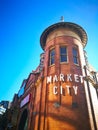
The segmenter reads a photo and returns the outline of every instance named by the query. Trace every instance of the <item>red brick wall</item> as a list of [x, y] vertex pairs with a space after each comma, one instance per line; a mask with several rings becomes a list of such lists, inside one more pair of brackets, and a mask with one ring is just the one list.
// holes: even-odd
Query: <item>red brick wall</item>
[[[45, 56], [44, 77], [42, 94], [41, 111], [44, 115], [42, 113], [40, 122], [41, 121], [40, 126], [41, 124], [40, 130], [43, 130], [45, 127], [45, 130], [90, 130], [90, 127], [88, 113], [85, 95], [85, 92], [83, 83], [73, 81], [71, 82], [61, 82], [59, 81], [55, 83], [51, 83], [47, 84], [46, 81], [47, 76], [54, 75], [56, 74], [58, 77], [60, 73], [66, 74], [70, 74], [74, 75], [75, 74], [82, 75], [81, 64], [82, 61], [79, 61], [79, 65], [75, 65], [73, 62], [72, 52], [72, 48], [76, 46], [78, 47], [75, 43], [76, 40], [73, 40], [76, 38], [65, 36], [60, 36], [47, 42], [45, 48]], [[59, 47], [62, 45], [66, 45], [68, 50], [68, 63], [66, 63], [60, 64], [60, 60]], [[55, 61], [55, 65], [50, 66], [48, 65], [49, 53], [49, 49], [52, 47], [54, 47], [56, 52]], [[53, 94], [53, 87], [56, 85], [58, 88], [58, 94], [56, 95]], [[61, 84], [65, 91], [65, 96], [60, 94], [60, 88]], [[71, 90], [70, 91], [71, 93], [70, 96], [67, 92], [66, 84], [67, 85], [69, 85]], [[78, 86], [77, 95], [75, 95], [74, 91], [73, 86]], [[79, 44], [81, 44], [79, 40]], [[73, 103], [73, 107], [72, 105]]]
[[[26, 91], [22, 98], [19, 99], [19, 103], [28, 93], [31, 93], [31, 99], [29, 103], [27, 104], [22, 108], [20, 108], [20, 114], [18, 119], [20, 119], [22, 113], [24, 109], [28, 109], [28, 130], [90, 130], [90, 128], [88, 112], [85, 94], [84, 85], [84, 84], [79, 81], [80, 82], [75, 82], [75, 80], [69, 81], [66, 80], [66, 75], [68, 74], [72, 74], [72, 79], [74, 75], [74, 74], [81, 75], [82, 75], [82, 71], [81, 64], [82, 62], [79, 57], [79, 64], [80, 65], [75, 65], [73, 62], [72, 48], [75, 47], [79, 48], [79, 47], [81, 43], [79, 39], [77, 39], [77, 37], [74, 33], [74, 37], [70, 36], [66, 36], [62, 35], [63, 36], [58, 36], [54, 38], [49, 35], [50, 39], [46, 40], [45, 53], [44, 70], [41, 74], [37, 75], [36, 74], [32, 75], [32, 73], [28, 78], [28, 83], [27, 81]], [[68, 62], [66, 63], [60, 63], [60, 54], [59, 47], [63, 45], [67, 46], [68, 52]], [[59, 77], [61, 73], [65, 75], [65, 81], [60, 82], [58, 77], [58, 82], [51, 83], [47, 83], [47, 76], [52, 76], [56, 75]], [[56, 53], [55, 58], [55, 64], [51, 66], [49, 66], [49, 51], [52, 47], [55, 48]], [[57, 90], [58, 94], [53, 94], [53, 89], [55, 85], [57, 87], [56, 92]], [[74, 90], [73, 86], [77, 86], [77, 94], [75, 94], [75, 90]], [[60, 94], [60, 90], [61, 90], [60, 86], [62, 86], [63, 90], [63, 94]], [[65, 86], [69, 85], [71, 89], [69, 89]], [[80, 54], [78, 51], [79, 55], [80, 58]]]

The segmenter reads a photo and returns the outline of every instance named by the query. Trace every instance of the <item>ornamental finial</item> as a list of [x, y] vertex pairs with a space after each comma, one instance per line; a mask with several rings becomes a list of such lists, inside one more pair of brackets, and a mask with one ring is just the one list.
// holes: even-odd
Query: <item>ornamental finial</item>
[[63, 22], [64, 22], [64, 16], [61, 16], [61, 17], [60, 21]]

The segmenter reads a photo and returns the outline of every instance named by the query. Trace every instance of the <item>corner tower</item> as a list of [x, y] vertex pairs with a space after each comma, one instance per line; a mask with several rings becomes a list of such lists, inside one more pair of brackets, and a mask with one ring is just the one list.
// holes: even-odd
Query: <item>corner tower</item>
[[44, 76], [41, 102], [40, 123], [40, 130], [44, 129], [45, 130], [90, 130], [89, 116], [88, 111], [86, 95], [83, 76], [85, 75], [83, 68], [85, 64], [84, 53], [83, 49], [86, 45], [87, 41], [87, 35], [83, 28], [76, 24], [68, 22], [62, 22], [51, 25], [42, 33], [40, 40], [41, 46], [42, 48], [45, 52], [44, 67], [44, 71], [43, 76]]

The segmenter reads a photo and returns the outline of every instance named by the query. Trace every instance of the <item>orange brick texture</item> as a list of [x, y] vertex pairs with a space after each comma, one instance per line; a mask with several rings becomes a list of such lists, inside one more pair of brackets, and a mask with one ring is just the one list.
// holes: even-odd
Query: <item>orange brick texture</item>
[[[59, 76], [61, 73], [65, 75], [68, 74], [72, 74], [72, 75], [76, 74], [78, 75], [82, 75], [82, 72], [80, 56], [79, 52], [78, 51], [79, 57], [79, 65], [75, 65], [73, 62], [73, 59], [72, 48], [75, 47], [79, 50], [79, 46], [81, 43], [76, 37], [61, 35], [62, 36], [57, 36], [51, 39], [51, 38], [46, 41], [45, 48], [44, 47], [45, 53], [44, 72], [44, 78], [43, 85], [41, 105], [41, 112], [45, 114], [43, 115], [44, 114], [41, 115], [40, 126], [42, 123], [42, 127], [41, 125], [40, 130], [44, 130], [42, 129], [49, 130], [90, 130], [90, 128], [88, 112], [85, 94], [84, 85], [83, 83], [73, 81], [71, 82], [66, 81], [66, 76], [64, 82], [59, 81], [55, 83], [46, 83], [47, 77], [48, 76], [53, 75], [51, 76], [57, 75], [59, 79]], [[60, 49], [59, 51], [60, 46], [66, 46], [68, 51], [68, 62], [66, 63], [60, 63]], [[49, 66], [49, 49], [50, 51], [52, 47], [53, 48], [55, 49], [55, 64], [51, 66]], [[53, 94], [53, 87], [55, 86], [59, 87], [57, 89], [58, 93], [56, 94], [57, 95]], [[78, 86], [77, 94], [74, 93], [73, 85], [74, 86]], [[64, 91], [63, 94], [60, 94], [60, 86], [62, 86]], [[70, 85], [70, 94], [66, 92], [68, 91], [66, 86]], [[43, 127], [44, 125], [44, 129]]]
[[[45, 37], [44, 45], [41, 47], [44, 48], [44, 49], [45, 54], [44, 65], [43, 71], [39, 74], [31, 74], [28, 80], [28, 83], [30, 79], [30, 84], [27, 84], [26, 90], [27, 89], [28, 90], [24, 97], [29, 93], [31, 93], [31, 98], [30, 103], [29, 103], [23, 108], [20, 110], [22, 111], [26, 108], [28, 111], [28, 130], [91, 130], [89, 120], [88, 110], [87, 105], [85, 93], [84, 84], [81, 80], [82, 72], [82, 68], [83, 70], [81, 63], [82, 63], [80, 54], [79, 49], [82, 43], [80, 36], [80, 35], [76, 34], [73, 29], [71, 29], [59, 27], [58, 29], [51, 30]], [[67, 48], [67, 56], [68, 60], [67, 63], [60, 63], [60, 47], [62, 46], [66, 46]], [[79, 62], [79, 64], [77, 65], [73, 63], [73, 56], [72, 51], [73, 47], [77, 48], [78, 52]], [[55, 62], [54, 64], [50, 66], [49, 63], [49, 53], [52, 48], [56, 49], [55, 50]], [[53, 82], [52, 80], [51, 84], [49, 81], [47, 84], [47, 77], [49, 77], [50, 75], [52, 78], [57, 75], [57, 81]], [[60, 81], [60, 74], [64, 74], [64, 81]], [[67, 79], [68, 77], [66, 76], [71, 75], [72, 81]], [[54, 94], [54, 91], [58, 93]], [[75, 78], [76, 75], [76, 80]]]

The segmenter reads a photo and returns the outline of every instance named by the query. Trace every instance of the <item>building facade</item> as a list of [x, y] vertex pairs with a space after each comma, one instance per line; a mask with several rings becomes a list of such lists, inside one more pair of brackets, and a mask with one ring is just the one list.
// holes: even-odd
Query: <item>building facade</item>
[[7, 111], [5, 110], [10, 109], [11, 103], [8, 101], [1, 101], [0, 104], [0, 115], [2, 115]]
[[[31, 72], [27, 79], [24, 80], [17, 95], [14, 99], [12, 104], [12, 109], [17, 110], [12, 117], [12, 122], [15, 117], [15, 122], [11, 124], [15, 126], [14, 130], [71, 130], [98, 130], [98, 101], [97, 77], [95, 71], [91, 71], [87, 65], [87, 61], [86, 54], [84, 51], [84, 49], [87, 43], [87, 35], [84, 29], [80, 26], [76, 24], [68, 22], [60, 22], [55, 24], [54, 24], [45, 29], [40, 38], [40, 44], [42, 48], [44, 53], [40, 54], [40, 63], [36, 70]], [[92, 89], [94, 91], [95, 97], [92, 93]]]

